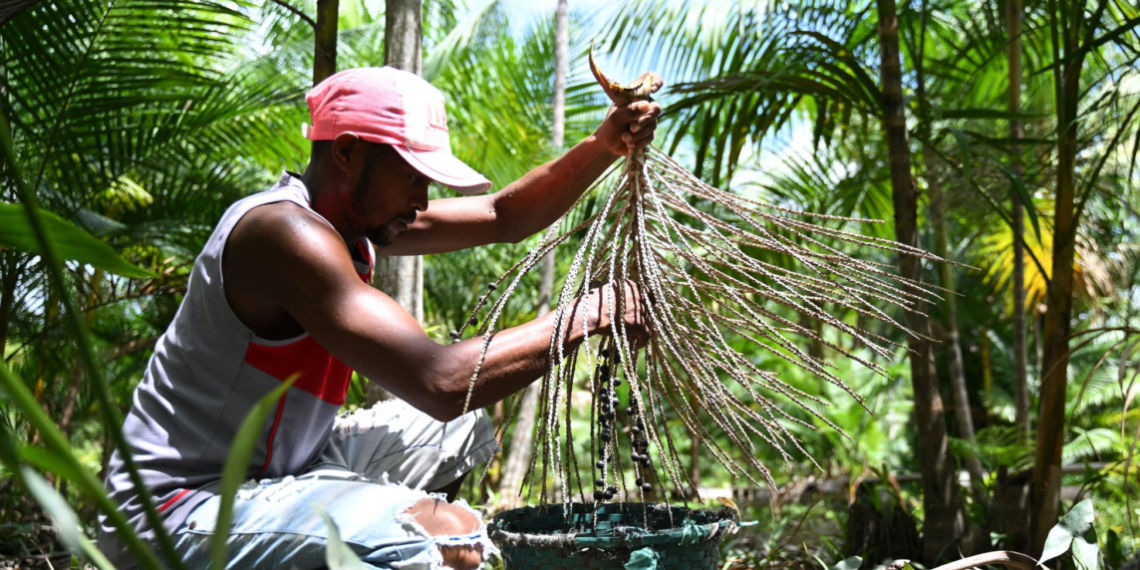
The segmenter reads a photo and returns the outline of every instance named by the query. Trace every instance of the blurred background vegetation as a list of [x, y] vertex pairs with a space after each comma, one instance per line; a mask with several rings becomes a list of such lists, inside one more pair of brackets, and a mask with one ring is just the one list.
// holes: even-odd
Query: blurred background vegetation
[[[725, 544], [725, 561], [733, 567], [814, 567], [861, 554], [867, 567], [903, 556], [927, 563], [999, 547], [1032, 553], [1037, 519], [1052, 525], [1071, 504], [1092, 497], [1106, 566], [1136, 568], [1140, 507], [1135, 498], [1140, 342], [1140, 127], [1140, 14], [1129, 1], [839, 0], [637, 0], [603, 8], [570, 4], [565, 143], [572, 146], [599, 125], [608, 103], [583, 64], [590, 44], [607, 53], [612, 75], [627, 79], [651, 67], [666, 77], [659, 145], [710, 184], [792, 209], [885, 220], [885, 224], [834, 227], [895, 239], [891, 167], [898, 155], [882, 127], [883, 13], [896, 12], [901, 85], [921, 247], [974, 268], [923, 266], [923, 279], [958, 293], [930, 311], [935, 394], [916, 393], [906, 344], [900, 344], [889, 381], [837, 359], [842, 378], [871, 404], [871, 416], [846, 394], [751, 346], [739, 349], [798, 388], [834, 403], [823, 411], [851, 440], [822, 425], [798, 433], [822, 470], [799, 456], [786, 463], [770, 448], [755, 449], [774, 470], [780, 489], [750, 489], [692, 449], [684, 429], [675, 434], [705, 495], [736, 502], [747, 519], [762, 521]], [[44, 209], [79, 227], [149, 274], [138, 278], [73, 260], [63, 264], [62, 286], [52, 286], [48, 263], [13, 237], [22, 213], [6, 210], [0, 257], [0, 355], [50, 418], [85, 468], [101, 477], [114, 442], [107, 404], [125, 414], [155, 341], [175, 315], [195, 257], [224, 209], [239, 197], [268, 188], [284, 169], [303, 171], [309, 152], [299, 126], [309, 119], [303, 95], [312, 84], [319, 3], [311, 1], [105, 0], [8, 0], [0, 4], [0, 103], [11, 129], [19, 170]], [[447, 95], [453, 151], [501, 187], [563, 151], [552, 143], [555, 62], [554, 9], [515, 22], [507, 5], [423, 1], [423, 75]], [[423, 325], [443, 342], [494, 279], [530, 250], [527, 241], [429, 257], [423, 263]], [[48, 522], [7, 464], [0, 476], [0, 557], [14, 564], [40, 564], [61, 549]], [[384, 64], [385, 4], [340, 0], [334, 41], [337, 69]], [[466, 496], [493, 509], [518, 501], [503, 495], [502, 463], [511, 452], [513, 427], [506, 428], [503, 455], [467, 483]], [[0, 401], [4, 430], [21, 449], [43, 447], [44, 436], [6, 394]], [[91, 529], [99, 507], [68, 476], [47, 477]], [[539, 302], [539, 275], [532, 275], [512, 301], [507, 326], [534, 318]], [[105, 399], [83, 363], [83, 345], [66, 322], [72, 304], [108, 390]], [[937, 397], [944, 440], [920, 437], [916, 420]], [[2, 206], [22, 202], [7, 159], [0, 171]], [[836, 308], [836, 316], [905, 343], [906, 338]], [[1060, 476], [1040, 497], [1030, 492], [1034, 479], [1055, 466]], [[366, 404], [367, 379], [355, 378], [348, 407]], [[923, 493], [936, 475], [946, 480], [946, 495]], [[933, 536], [935, 517], [955, 528], [954, 536]], [[934, 473], [930, 453], [948, 460], [949, 471]], [[569, 259], [558, 257], [554, 272], [559, 283]], [[1059, 465], [1047, 451], [1060, 441]]]

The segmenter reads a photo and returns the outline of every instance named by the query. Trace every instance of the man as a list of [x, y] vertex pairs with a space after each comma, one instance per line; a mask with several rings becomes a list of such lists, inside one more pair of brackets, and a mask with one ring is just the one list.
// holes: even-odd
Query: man
[[[428, 337], [413, 318], [389, 297], [369, 286], [374, 256], [431, 254], [498, 242], [517, 242], [553, 223], [621, 155], [646, 147], [653, 138], [660, 107], [646, 101], [612, 109], [596, 132], [560, 157], [494, 194], [428, 201], [428, 185], [433, 180], [465, 194], [482, 194], [491, 183], [450, 154], [443, 95], [419, 77], [390, 68], [361, 68], [335, 74], [308, 93], [313, 152], [303, 177], [285, 173], [274, 188], [239, 201], [228, 209], [196, 261], [185, 298], [167, 332], [159, 339], [123, 430], [168, 531], [189, 568], [206, 568], [219, 504], [218, 481], [233, 438], [252, 405], [290, 377], [298, 378], [265, 424], [247, 471], [253, 479], [238, 494], [228, 549], [231, 568], [316, 568], [324, 565], [327, 528], [314, 506], [327, 510], [343, 538], [370, 567], [475, 569], [491, 549], [482, 520], [462, 502], [449, 503], [437, 492], [453, 496], [463, 475], [497, 450], [490, 424], [482, 411], [461, 415], [481, 338], [441, 346]], [[495, 333], [469, 407], [476, 411], [521, 389], [543, 374], [557, 315], [552, 313], [524, 325]], [[639, 344], [646, 340], [638, 290], [632, 284], [598, 287], [575, 302], [565, 343], [571, 347], [589, 334], [608, 334], [611, 325], [602, 300], [622, 293], [628, 310], [621, 316]], [[119, 452], [114, 453], [106, 484], [136, 529], [149, 539], [154, 537]], [[353, 369], [400, 398], [338, 419]], [[104, 520], [99, 543], [119, 567], [134, 563]]]

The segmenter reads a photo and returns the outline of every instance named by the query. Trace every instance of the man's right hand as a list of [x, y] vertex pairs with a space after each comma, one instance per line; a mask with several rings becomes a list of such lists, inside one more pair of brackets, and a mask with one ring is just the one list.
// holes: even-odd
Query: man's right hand
[[616, 328], [610, 317], [612, 311], [615, 319], [620, 318], [624, 324], [624, 334], [632, 343], [631, 350], [637, 350], [647, 345], [650, 337], [649, 320], [644, 294], [638, 283], [626, 279], [621, 285], [621, 300], [615, 295], [616, 283], [594, 284], [586, 295], [575, 300], [575, 309], [571, 316], [571, 331], [580, 331], [583, 324], [581, 309], [586, 311], [586, 325], [591, 334], [615, 335]]

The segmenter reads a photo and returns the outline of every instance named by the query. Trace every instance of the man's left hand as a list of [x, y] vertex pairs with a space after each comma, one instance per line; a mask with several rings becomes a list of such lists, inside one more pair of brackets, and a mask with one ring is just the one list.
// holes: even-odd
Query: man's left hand
[[[657, 124], [657, 118], [662, 110], [658, 103], [650, 101], [637, 101], [624, 106], [611, 105], [604, 121], [595, 133], [596, 138], [603, 143], [608, 150], [616, 155], [628, 156], [632, 152], [643, 150], [653, 141]], [[656, 92], [664, 84], [657, 74], [646, 73], [636, 83], [645, 80], [653, 81], [652, 91]]]

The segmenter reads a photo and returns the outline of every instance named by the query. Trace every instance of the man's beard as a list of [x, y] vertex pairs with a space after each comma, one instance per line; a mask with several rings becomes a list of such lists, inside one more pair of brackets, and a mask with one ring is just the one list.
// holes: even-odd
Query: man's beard
[[[398, 220], [410, 226], [414, 221], [417, 213], [413, 211], [410, 215], [398, 215], [378, 226], [368, 226], [356, 228], [356, 234], [366, 236], [375, 246], [390, 246], [395, 236], [389, 231], [392, 224]], [[352, 192], [352, 204], [355, 216], [359, 219], [364, 219], [364, 209], [365, 195], [370, 184], [370, 172], [366, 169], [361, 179]]]

